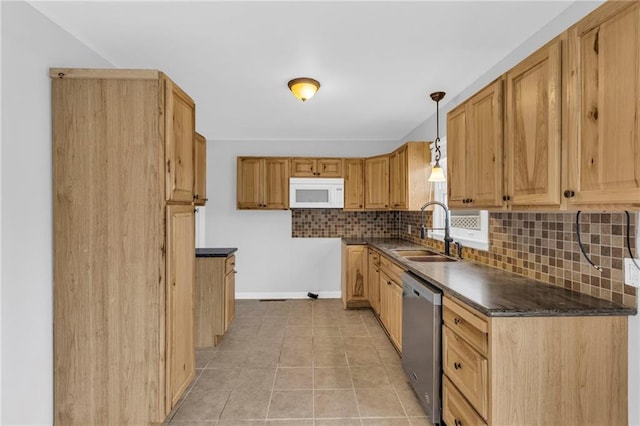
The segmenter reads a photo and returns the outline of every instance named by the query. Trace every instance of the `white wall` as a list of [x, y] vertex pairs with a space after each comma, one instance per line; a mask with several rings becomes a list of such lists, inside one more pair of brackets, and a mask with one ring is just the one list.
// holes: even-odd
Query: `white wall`
[[211, 247], [238, 247], [237, 262], [236, 290], [238, 297], [256, 298], [304, 297], [308, 291], [319, 291], [323, 297], [340, 297], [340, 240], [323, 238], [291, 238], [291, 211], [257, 211], [236, 209], [236, 156], [310, 156], [363, 157], [392, 151], [400, 144], [393, 141], [374, 142], [364, 141], [348, 142], [318, 141], [208, 141], [207, 152], [207, 196], [209, 200], [206, 209], [206, 244]]
[[52, 342], [52, 229], [51, 111], [49, 67], [110, 67], [109, 63], [24, 2], [1, 2], [2, 86], [1, 229], [1, 325], [1, 388], [2, 424], [51, 424], [53, 403]]

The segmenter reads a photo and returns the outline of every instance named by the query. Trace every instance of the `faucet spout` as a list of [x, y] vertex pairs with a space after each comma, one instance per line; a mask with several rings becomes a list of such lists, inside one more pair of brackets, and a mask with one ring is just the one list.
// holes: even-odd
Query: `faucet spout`
[[446, 205], [438, 201], [430, 201], [421, 206], [421, 238], [424, 239], [426, 238], [425, 215], [425, 210], [428, 206], [433, 205], [437, 205], [443, 208], [445, 212], [445, 220], [444, 253], [445, 255], [450, 256], [450, 244], [453, 240], [450, 235], [450, 212]]

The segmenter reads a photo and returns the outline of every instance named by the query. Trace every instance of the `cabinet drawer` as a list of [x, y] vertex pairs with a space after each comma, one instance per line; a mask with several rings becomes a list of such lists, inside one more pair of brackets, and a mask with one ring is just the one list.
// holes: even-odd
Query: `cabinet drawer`
[[487, 356], [488, 338], [488, 325], [486, 320], [462, 305], [445, 296], [443, 310], [443, 322], [452, 330], [460, 336], [467, 340], [468, 343], [482, 354]]
[[443, 419], [447, 425], [458, 426], [486, 426], [485, 422], [468, 403], [463, 396], [447, 378], [445, 377], [443, 381]]
[[488, 363], [487, 359], [470, 346], [464, 339], [445, 326], [443, 329], [443, 369], [445, 373], [482, 417], [486, 418], [488, 409], [487, 387]]
[[382, 270], [384, 270], [388, 274], [390, 278], [397, 282], [399, 285], [402, 281], [401, 277], [404, 269], [398, 266], [386, 257], [381, 255], [380, 257], [379, 264]]
[[235, 259], [236, 259], [234, 255], [227, 257], [227, 259], [225, 261], [225, 275], [234, 271], [235, 269]]

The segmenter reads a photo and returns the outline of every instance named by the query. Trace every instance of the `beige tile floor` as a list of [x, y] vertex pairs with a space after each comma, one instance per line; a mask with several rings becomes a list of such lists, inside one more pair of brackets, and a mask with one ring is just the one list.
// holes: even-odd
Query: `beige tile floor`
[[359, 425], [429, 425], [428, 421], [403, 372], [400, 358], [370, 310], [343, 310], [340, 301], [336, 299], [261, 301], [237, 300], [236, 317], [220, 345], [214, 348], [201, 348], [197, 350], [196, 376], [191, 386], [169, 417], [169, 425], [289, 425], [312, 426], [339, 425], [344, 426]]

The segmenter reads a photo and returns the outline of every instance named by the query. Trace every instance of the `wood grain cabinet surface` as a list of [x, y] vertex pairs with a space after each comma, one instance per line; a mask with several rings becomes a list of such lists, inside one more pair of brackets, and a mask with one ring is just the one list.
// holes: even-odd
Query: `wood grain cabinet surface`
[[368, 297], [369, 292], [367, 276], [368, 270], [368, 250], [366, 245], [347, 245], [343, 243], [341, 251], [341, 258], [342, 266], [341, 271], [342, 277], [341, 281], [342, 299], [344, 308], [370, 307]]
[[380, 255], [379, 275], [380, 319], [389, 336], [390, 340], [400, 353], [402, 350], [402, 278], [403, 268], [397, 265], [384, 255]]
[[510, 206], [530, 206], [559, 207], [561, 200], [560, 194], [561, 164], [561, 74], [562, 40], [558, 38], [540, 49], [514, 67], [506, 74], [505, 159], [504, 169], [505, 177], [505, 194], [503, 200]]
[[389, 155], [389, 175], [390, 179], [389, 190], [389, 204], [391, 210], [419, 210], [422, 205], [430, 199], [430, 194], [431, 186], [427, 180], [431, 170], [430, 162], [431, 154], [428, 142], [407, 142], [399, 148]]
[[192, 317], [194, 254], [193, 168], [194, 112], [193, 101], [162, 73], [150, 70], [116, 70], [52, 69], [53, 191], [54, 297], [54, 423], [59, 424], [145, 424], [162, 422], [193, 376], [195, 360]]
[[364, 209], [364, 159], [360, 158], [347, 158], [344, 162], [345, 177], [344, 202], [344, 210], [353, 211], [360, 211]]
[[196, 132], [195, 138], [194, 151], [194, 188], [193, 192], [194, 204], [204, 206], [208, 200], [206, 194], [206, 138]]
[[380, 273], [380, 254], [369, 247], [367, 256], [368, 268], [368, 274], [367, 278], [369, 291], [369, 302], [373, 311], [376, 315], [380, 315], [380, 281], [379, 277]]
[[379, 155], [381, 156], [370, 157], [365, 159], [365, 210], [387, 210], [389, 207], [389, 155]]
[[235, 254], [227, 257], [196, 257], [196, 275], [194, 320], [195, 326], [195, 347], [209, 347], [218, 345], [226, 332], [235, 316], [235, 289], [236, 259]]
[[627, 316], [486, 317], [461, 301], [445, 296], [443, 300], [443, 418], [448, 424], [527, 425], [553, 424], [574, 425], [627, 424]]
[[289, 158], [277, 157], [237, 157], [237, 209], [267, 209], [286, 210], [289, 206], [289, 185], [290, 163]]
[[567, 31], [568, 55], [566, 97], [568, 116], [568, 134], [566, 160], [568, 168], [563, 193], [569, 206], [577, 208], [591, 207], [598, 208], [639, 208], [640, 201], [640, 1], [621, 2], [611, 1], [604, 4]]
[[503, 166], [503, 79], [499, 78], [466, 101], [448, 113], [447, 119], [448, 169], [448, 200], [450, 208], [492, 208], [502, 206]]
[[291, 177], [314, 177], [335, 178], [339, 178], [343, 177], [343, 158], [303, 158], [295, 157], [291, 159]]

